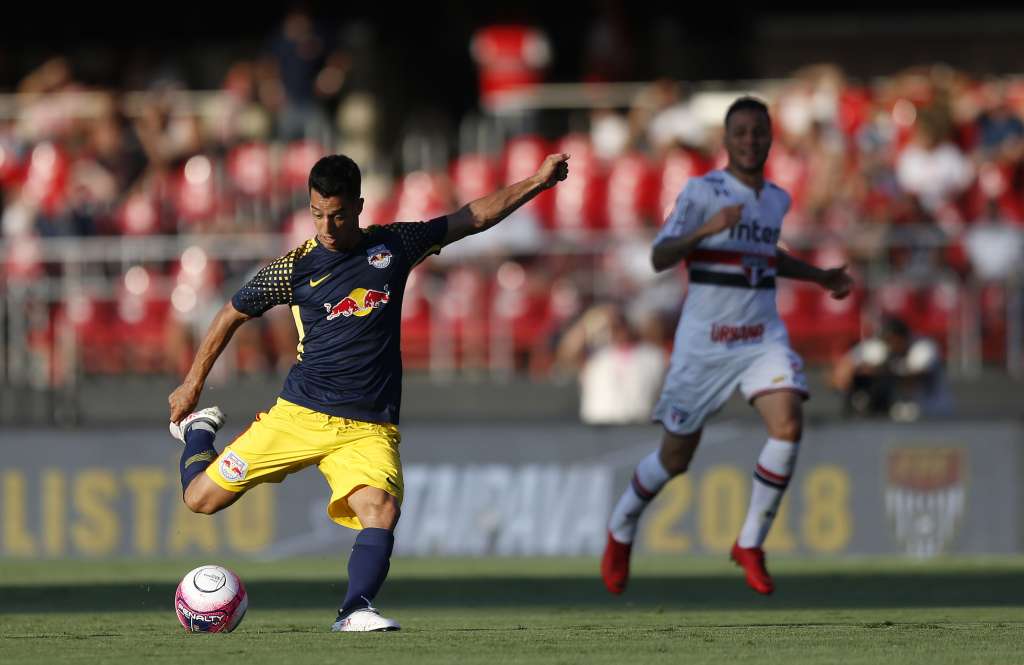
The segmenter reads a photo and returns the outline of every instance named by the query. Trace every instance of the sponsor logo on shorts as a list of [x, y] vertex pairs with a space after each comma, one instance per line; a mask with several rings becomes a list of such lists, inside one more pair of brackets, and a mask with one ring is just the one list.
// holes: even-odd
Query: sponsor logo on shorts
[[231, 482], [236, 482], [245, 478], [248, 468], [248, 464], [233, 451], [229, 451], [226, 455], [223, 456], [219, 464], [219, 472], [224, 479]]
[[373, 267], [380, 269], [385, 269], [390, 265], [392, 258], [392, 252], [388, 249], [386, 245], [381, 244], [367, 249], [368, 261]]
[[711, 341], [715, 343], [733, 344], [734, 343], [753, 343], [762, 342], [766, 326], [762, 323], [751, 325], [742, 325], [716, 324], [712, 325], [710, 336]]
[[786, 380], [786, 376], [784, 375], [779, 375], [771, 379], [771, 384], [777, 384], [781, 383]]
[[678, 426], [688, 419], [690, 414], [687, 412], [677, 407], [672, 407], [670, 411], [670, 419], [673, 426]]

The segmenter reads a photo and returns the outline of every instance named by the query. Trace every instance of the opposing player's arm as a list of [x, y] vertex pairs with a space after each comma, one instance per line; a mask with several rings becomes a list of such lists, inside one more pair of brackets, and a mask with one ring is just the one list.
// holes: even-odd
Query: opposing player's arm
[[853, 281], [846, 269], [845, 265], [836, 268], [826, 269], [820, 269], [789, 254], [777, 246], [776, 250], [777, 264], [777, 276], [815, 283], [828, 290], [833, 298], [842, 299], [848, 296], [853, 285]]
[[554, 186], [567, 178], [569, 154], [562, 153], [548, 156], [534, 175], [469, 203], [448, 216], [448, 229], [443, 241], [445, 245], [485, 230], [497, 224], [541, 192]]
[[172, 392], [168, 399], [170, 410], [170, 421], [178, 422], [195, 408], [206, 379], [215, 362], [226, 346], [237, 329], [252, 317], [235, 309], [234, 305], [229, 301], [220, 310], [211, 324], [195, 356], [191, 367], [186, 377], [180, 386]]
[[[659, 272], [672, 267], [688, 257], [691, 253], [702, 240], [734, 226], [740, 221], [742, 214], [742, 204], [723, 207], [703, 224], [690, 233], [672, 237], [667, 237], [656, 242], [653, 248], [651, 258], [654, 269]], [[686, 214], [685, 210], [674, 214]]]

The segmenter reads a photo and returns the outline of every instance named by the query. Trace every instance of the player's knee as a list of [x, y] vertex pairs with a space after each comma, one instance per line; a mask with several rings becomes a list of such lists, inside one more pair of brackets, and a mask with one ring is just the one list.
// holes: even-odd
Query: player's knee
[[223, 507], [217, 503], [213, 497], [200, 491], [191, 491], [191, 487], [186, 491], [183, 498], [186, 505], [193, 513], [211, 515], [220, 510]]
[[802, 435], [802, 422], [800, 418], [795, 417], [791, 417], [777, 423], [772, 427], [771, 436], [776, 439], [796, 443], [800, 442]]
[[402, 512], [398, 507], [398, 500], [386, 492], [381, 491], [362, 495], [356, 500], [350, 499], [348, 504], [353, 508], [363, 527], [371, 527], [379, 529], [394, 529]]
[[664, 468], [672, 477], [683, 473], [687, 471], [693, 456], [692, 451], [684, 450], [668, 450], [662, 449], [660, 456], [660, 460]]
[[386, 528], [394, 528], [400, 516], [400, 509], [394, 497], [388, 495], [387, 499], [381, 502], [374, 507], [373, 514], [374, 518]]

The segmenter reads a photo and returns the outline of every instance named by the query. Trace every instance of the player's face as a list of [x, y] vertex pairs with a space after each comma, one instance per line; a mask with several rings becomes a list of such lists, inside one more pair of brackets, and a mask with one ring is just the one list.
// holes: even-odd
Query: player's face
[[336, 249], [339, 244], [345, 245], [345, 238], [350, 238], [359, 230], [359, 218], [363, 205], [363, 198], [353, 200], [340, 196], [325, 197], [314, 189], [310, 189], [310, 209], [316, 230], [317, 239], [328, 249]]
[[772, 143], [771, 122], [765, 113], [749, 109], [735, 111], [730, 117], [726, 126], [724, 141], [729, 160], [729, 167], [744, 173], [759, 174], [763, 169]]

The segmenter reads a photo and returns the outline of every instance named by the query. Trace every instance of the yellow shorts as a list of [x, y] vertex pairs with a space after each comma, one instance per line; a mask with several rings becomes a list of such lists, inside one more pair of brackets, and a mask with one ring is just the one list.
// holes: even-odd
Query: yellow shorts
[[281, 482], [285, 476], [316, 463], [333, 491], [326, 511], [332, 520], [348, 528], [363, 529], [362, 525], [348, 505], [347, 496], [360, 486], [371, 486], [392, 494], [401, 506], [404, 488], [399, 450], [401, 437], [397, 425], [366, 422], [328, 415], [280, 399], [267, 413], [260, 413], [250, 427], [227, 446], [206, 470], [206, 474], [220, 487], [233, 492], [243, 492], [256, 485], [267, 482]]

